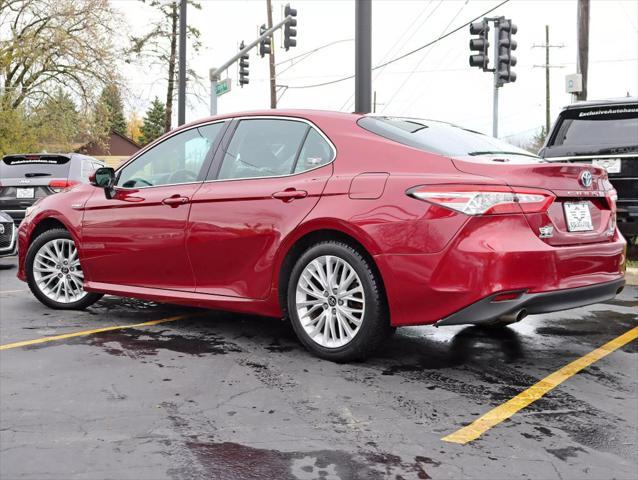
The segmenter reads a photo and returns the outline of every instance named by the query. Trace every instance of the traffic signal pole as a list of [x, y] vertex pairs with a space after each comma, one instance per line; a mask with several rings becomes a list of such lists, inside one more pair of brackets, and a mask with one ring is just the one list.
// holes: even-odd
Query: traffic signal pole
[[496, 66], [494, 70], [493, 99], [493, 121], [492, 136], [498, 139], [498, 113], [499, 109], [498, 106], [499, 88], [500, 88], [498, 72], [499, 44], [499, 20], [495, 18], [494, 23], [494, 59]]
[[[499, 89], [505, 84], [516, 81], [516, 74], [512, 69], [517, 63], [516, 57], [512, 55], [512, 51], [517, 49], [517, 42], [511, 38], [517, 32], [517, 28], [510, 19], [503, 17], [484, 17], [481, 21], [470, 23], [470, 34], [478, 36], [470, 39], [469, 47], [471, 52], [469, 59], [469, 66], [480, 68], [485, 72], [493, 72], [493, 122], [492, 135], [498, 138]], [[494, 24], [493, 44], [493, 55], [494, 67], [489, 69], [489, 47], [488, 34], [490, 29], [489, 25], [490, 21]]]
[[216, 90], [217, 84], [220, 79], [222, 74], [241, 57], [246, 54], [260, 43], [261, 40], [272, 36], [274, 32], [281, 28], [293, 20], [293, 17], [289, 15], [271, 28], [267, 30], [256, 39], [248, 44], [225, 62], [216, 68], [211, 68], [209, 71], [210, 87], [210, 112], [211, 116], [217, 115], [217, 99]]
[[[270, 87], [270, 97], [271, 99], [270, 104], [272, 109], [277, 109], [276, 81], [276, 74], [275, 57], [273, 37], [270, 38], [271, 46], [269, 57], [269, 65]], [[267, 25], [269, 29], [273, 26], [272, 5], [272, 0], [267, 0]]]

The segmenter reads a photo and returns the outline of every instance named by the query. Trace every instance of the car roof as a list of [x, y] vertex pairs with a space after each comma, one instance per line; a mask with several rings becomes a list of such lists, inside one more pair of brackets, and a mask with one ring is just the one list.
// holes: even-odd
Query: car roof
[[634, 96], [633, 97], [629, 96], [630, 97], [622, 97], [610, 99], [580, 101], [573, 104], [568, 105], [563, 108], [563, 110], [571, 110], [594, 107], [601, 106], [613, 106], [631, 104], [638, 104], [638, 97]]

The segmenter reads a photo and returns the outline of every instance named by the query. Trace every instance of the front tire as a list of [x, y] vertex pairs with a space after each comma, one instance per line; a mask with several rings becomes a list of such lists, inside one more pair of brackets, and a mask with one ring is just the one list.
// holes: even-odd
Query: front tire
[[99, 300], [104, 294], [86, 292], [83, 287], [84, 277], [80, 263], [76, 246], [69, 232], [63, 229], [51, 229], [38, 236], [32, 243], [28, 249], [25, 261], [25, 266], [28, 285], [31, 291], [38, 300], [49, 308], [74, 310], [86, 308]]
[[294, 329], [299, 339], [309, 351], [322, 358], [338, 362], [361, 360], [370, 355], [391, 332], [387, 306], [381, 283], [370, 261], [348, 244], [338, 241], [326, 241], [310, 247], [297, 261], [292, 271], [288, 285], [287, 298], [288, 311]]

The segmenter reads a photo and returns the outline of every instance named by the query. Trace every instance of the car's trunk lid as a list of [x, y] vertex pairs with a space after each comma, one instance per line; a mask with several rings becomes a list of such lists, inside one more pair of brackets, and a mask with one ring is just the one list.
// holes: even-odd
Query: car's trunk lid
[[[557, 197], [546, 213], [525, 214], [532, 229], [547, 243], [554, 246], [592, 243], [608, 241], [613, 233], [612, 209], [606, 195], [611, 186], [603, 169], [592, 165], [561, 163], [549, 163], [525, 160], [504, 155], [490, 155], [465, 157], [453, 159], [454, 167], [463, 172], [492, 178], [499, 182], [503, 182], [512, 187], [529, 187], [549, 190]], [[591, 229], [575, 231], [575, 229], [587, 227], [587, 210], [591, 219]], [[568, 223], [568, 219], [572, 220], [571, 229]], [[591, 183], [586, 182], [591, 175]]]

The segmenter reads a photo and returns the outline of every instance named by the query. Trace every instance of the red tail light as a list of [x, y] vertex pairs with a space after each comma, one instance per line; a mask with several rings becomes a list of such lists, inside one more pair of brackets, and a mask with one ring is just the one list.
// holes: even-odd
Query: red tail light
[[53, 191], [57, 193], [78, 183], [79, 182], [68, 180], [51, 180], [48, 185]]
[[546, 212], [556, 196], [548, 191], [542, 189], [485, 185], [424, 185], [415, 187], [407, 191], [408, 195], [418, 199], [427, 201], [443, 207], [452, 209], [468, 215], [477, 215]]

